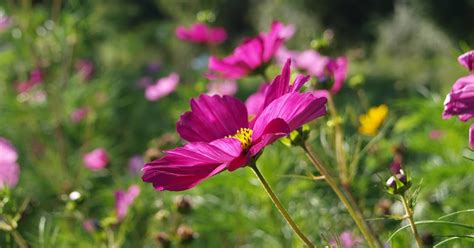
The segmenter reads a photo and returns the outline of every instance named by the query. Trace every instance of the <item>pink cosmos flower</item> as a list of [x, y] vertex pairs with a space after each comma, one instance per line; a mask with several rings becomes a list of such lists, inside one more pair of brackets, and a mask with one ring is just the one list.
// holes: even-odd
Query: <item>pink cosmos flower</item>
[[70, 117], [71, 121], [75, 123], [79, 123], [82, 119], [86, 117], [89, 111], [89, 108], [85, 107], [81, 107], [76, 109], [72, 112]]
[[160, 79], [155, 82], [157, 83], [147, 86], [145, 90], [145, 96], [147, 100], [151, 101], [155, 101], [174, 92], [179, 82], [179, 75], [175, 73], [172, 73], [168, 76]]
[[458, 62], [463, 66], [467, 68], [468, 68], [469, 71], [473, 71], [474, 69], [474, 50], [467, 52], [458, 57]]
[[202, 181], [225, 170], [232, 171], [245, 166], [268, 145], [308, 122], [326, 114], [326, 98], [317, 98], [309, 93], [300, 93], [295, 90], [300, 87], [298, 82], [289, 86], [289, 75], [284, 74], [277, 77], [264, 93], [263, 107], [250, 123], [247, 108], [243, 102], [231, 96], [214, 96], [202, 95], [198, 98], [190, 100], [191, 111], [183, 114], [177, 124], [177, 130], [181, 137], [190, 143], [184, 146], [165, 152], [165, 156], [145, 165], [142, 180], [152, 183], [156, 190], [162, 190], [179, 191], [188, 189], [193, 187]]
[[[361, 238], [353, 235], [352, 232], [348, 231], [344, 231], [344, 232], [340, 234], [339, 238], [340, 244], [342, 248], [355, 248], [360, 247], [361, 242], [362, 242]], [[333, 240], [330, 242], [331, 248], [337, 248], [338, 246], [337, 242], [334, 240]]]
[[84, 164], [87, 168], [91, 170], [96, 171], [100, 170], [106, 167], [109, 162], [109, 158], [107, 153], [105, 149], [103, 148], [98, 148], [84, 155], [83, 160]]
[[183, 26], [179, 26], [176, 30], [176, 36], [180, 39], [185, 41], [189, 41], [194, 43], [207, 44], [205, 43], [212, 44], [217, 44], [221, 43], [227, 39], [227, 33], [223, 27], [212, 28], [203, 23], [194, 23], [189, 29]]
[[271, 30], [269, 33], [262, 33], [255, 37], [249, 38], [235, 48], [233, 54], [222, 59], [212, 56], [209, 58], [208, 71], [207, 76], [211, 79], [219, 78], [232, 79], [238, 79], [262, 68], [269, 62], [283, 43], [289, 36], [288, 27], [277, 21], [272, 23]]
[[40, 69], [34, 69], [34, 70], [30, 72], [30, 75], [28, 80], [17, 84], [16, 87], [16, 88], [19, 93], [23, 93], [27, 92], [31, 89], [36, 85], [41, 83], [43, 79], [43, 75]]
[[76, 69], [78, 74], [80, 75], [83, 80], [89, 80], [91, 79], [94, 72], [94, 66], [91, 60], [87, 59], [81, 59], [79, 60], [78, 60], [75, 66]]
[[237, 91], [238, 86], [237, 85], [236, 81], [232, 80], [225, 80], [221, 82], [216, 81], [212, 82], [210, 82], [207, 87], [208, 89], [207, 95], [214, 95], [216, 94], [219, 95], [234, 95]]
[[136, 185], [131, 185], [128, 189], [127, 191], [121, 190], [115, 192], [115, 209], [117, 217], [119, 221], [123, 220], [126, 216], [130, 205], [134, 202], [135, 198], [139, 195], [140, 191], [140, 188]]
[[281, 48], [277, 54], [278, 61], [281, 63], [289, 57], [295, 62], [295, 67], [308, 73], [308, 74], [317, 78], [319, 82], [324, 83], [329, 79], [332, 83], [329, 92], [335, 94], [340, 91], [347, 76], [348, 66], [348, 62], [347, 58], [343, 56], [335, 58], [324, 56], [311, 49], [300, 52], [296, 51], [291, 51]]
[[10, 188], [15, 187], [18, 182], [20, 172], [20, 168], [17, 162], [18, 156], [17, 152], [15, 148], [10, 141], [0, 136], [0, 189], [6, 186]]

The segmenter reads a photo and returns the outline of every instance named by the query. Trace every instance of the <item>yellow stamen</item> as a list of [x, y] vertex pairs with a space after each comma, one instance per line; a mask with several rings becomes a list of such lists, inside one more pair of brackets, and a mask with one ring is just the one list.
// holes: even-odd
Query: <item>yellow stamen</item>
[[238, 139], [241, 143], [242, 148], [243, 150], [247, 150], [250, 146], [252, 141], [252, 135], [253, 133], [252, 129], [246, 128], [240, 128], [236, 133], [235, 135], [230, 135], [226, 137], [230, 138], [233, 138]]

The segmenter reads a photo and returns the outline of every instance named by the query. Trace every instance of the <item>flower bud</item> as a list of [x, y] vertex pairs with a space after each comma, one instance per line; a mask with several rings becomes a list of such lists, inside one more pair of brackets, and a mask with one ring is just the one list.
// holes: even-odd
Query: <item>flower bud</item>
[[168, 234], [164, 232], [160, 232], [156, 237], [157, 242], [163, 247], [170, 247], [171, 245], [171, 241]]
[[192, 242], [196, 237], [197, 239], [198, 234], [192, 230], [189, 226], [184, 225], [180, 225], [177, 230], [176, 232], [178, 236], [182, 243], [188, 243]]
[[176, 206], [178, 212], [182, 214], [189, 214], [192, 210], [192, 206], [191, 201], [188, 197], [184, 196], [179, 196], [175, 198], [174, 202]]
[[390, 177], [386, 182], [386, 186], [388, 193], [393, 194], [404, 194], [405, 191], [409, 189], [411, 185], [411, 181], [409, 177], [405, 174], [404, 170], [402, 169], [401, 160], [399, 157], [395, 157], [394, 161], [391, 163], [390, 170], [393, 176]]

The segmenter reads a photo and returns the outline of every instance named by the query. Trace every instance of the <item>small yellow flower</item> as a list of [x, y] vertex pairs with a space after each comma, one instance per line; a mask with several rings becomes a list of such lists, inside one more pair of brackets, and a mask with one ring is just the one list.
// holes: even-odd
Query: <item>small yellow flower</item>
[[387, 116], [388, 112], [388, 108], [387, 105], [383, 104], [381, 106], [375, 107], [370, 108], [367, 114], [362, 115], [359, 117], [360, 125], [359, 129], [359, 133], [364, 134], [362, 135], [375, 136], [377, 133], [378, 129], [384, 121]]

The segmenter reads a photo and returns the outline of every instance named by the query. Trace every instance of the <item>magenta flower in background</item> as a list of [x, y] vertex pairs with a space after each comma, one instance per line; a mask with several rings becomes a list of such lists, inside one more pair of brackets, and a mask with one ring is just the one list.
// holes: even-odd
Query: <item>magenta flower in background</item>
[[[352, 232], [348, 231], [344, 231], [344, 232], [340, 234], [339, 238], [340, 244], [342, 248], [355, 248], [360, 247], [361, 242], [362, 242], [361, 238], [353, 235]], [[337, 242], [335, 240], [331, 240], [333, 241], [330, 241], [331, 248], [337, 248], [338, 246]]]
[[168, 76], [160, 79], [155, 82], [157, 83], [147, 86], [145, 90], [145, 96], [147, 100], [151, 101], [155, 101], [174, 92], [179, 82], [179, 75], [176, 73], [172, 73]]
[[87, 116], [88, 112], [89, 112], [89, 108], [85, 107], [81, 107], [74, 110], [71, 114], [70, 118], [73, 123], [78, 123]]
[[135, 175], [140, 173], [143, 167], [144, 163], [144, 161], [143, 156], [139, 155], [135, 155], [131, 157], [128, 162], [128, 168], [130, 173]]
[[429, 132], [429, 138], [432, 140], [438, 140], [442, 138], [444, 134], [443, 133], [441, 130], [434, 129]]
[[103, 148], [97, 148], [83, 156], [83, 162], [86, 167], [91, 170], [96, 171], [100, 170], [106, 167], [109, 162], [109, 158], [107, 153], [105, 149]]
[[5, 30], [11, 26], [12, 22], [12, 21], [11, 17], [4, 15], [2, 16], [0, 16], [0, 32]]
[[16, 84], [16, 89], [18, 92], [19, 93], [23, 93], [27, 92], [33, 88], [36, 85], [41, 83], [43, 79], [43, 75], [40, 69], [34, 69], [34, 70], [30, 72], [29, 80]]
[[15, 187], [18, 182], [20, 172], [20, 168], [18, 164], [17, 165], [18, 154], [15, 148], [10, 141], [0, 136], [0, 188], [7, 186], [11, 188]]
[[99, 226], [99, 223], [97, 219], [88, 218], [90, 219], [85, 219], [83, 222], [83, 227], [87, 232], [91, 233], [97, 230]]
[[81, 59], [77, 61], [75, 67], [77, 72], [81, 77], [84, 80], [89, 80], [91, 79], [94, 72], [94, 66], [91, 60], [87, 59]]
[[123, 220], [126, 216], [130, 205], [134, 202], [135, 198], [138, 196], [140, 192], [140, 188], [136, 185], [131, 185], [128, 189], [127, 191], [121, 190], [115, 192], [115, 207], [116, 215], [119, 221]]
[[457, 79], [450, 92], [446, 97], [444, 104], [443, 118], [447, 119], [453, 116], [457, 115], [461, 121], [466, 121], [474, 116], [474, 74]]
[[179, 39], [195, 43], [204, 44], [217, 44], [221, 43], [227, 39], [227, 33], [224, 28], [220, 27], [212, 28], [203, 23], [194, 23], [189, 29], [183, 26], [179, 26], [176, 30], [176, 35]]
[[209, 60], [207, 77], [211, 79], [219, 78], [230, 79], [238, 79], [262, 68], [269, 62], [283, 43], [289, 36], [291, 29], [279, 22], [273, 22], [269, 33], [262, 33], [255, 37], [249, 38], [237, 46], [232, 54], [221, 59], [214, 56], [210, 56]]
[[458, 57], [458, 62], [463, 66], [467, 68], [468, 68], [469, 71], [473, 71], [474, 69], [474, 50], [467, 52]]
[[224, 80], [220, 82], [218, 81], [209, 82], [207, 86], [208, 90], [207, 94], [210, 95], [228, 95], [232, 96], [236, 93], [238, 88], [237, 84], [235, 80]]
[[286, 84], [289, 80], [289, 75], [282, 75], [277, 77], [265, 92], [264, 107], [250, 123], [247, 108], [240, 100], [230, 96], [214, 96], [202, 95], [198, 98], [190, 100], [191, 111], [183, 114], [177, 124], [177, 130], [181, 137], [190, 143], [184, 146], [165, 152], [165, 156], [145, 165], [142, 180], [152, 183], [156, 190], [164, 190], [179, 191], [188, 189], [193, 187], [205, 179], [225, 170], [232, 171], [247, 165], [252, 158], [270, 144], [306, 123], [319, 117], [326, 113], [326, 98], [315, 98], [311, 93], [299, 93], [289, 88], [298, 88], [298, 86]]

